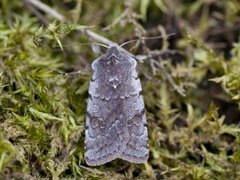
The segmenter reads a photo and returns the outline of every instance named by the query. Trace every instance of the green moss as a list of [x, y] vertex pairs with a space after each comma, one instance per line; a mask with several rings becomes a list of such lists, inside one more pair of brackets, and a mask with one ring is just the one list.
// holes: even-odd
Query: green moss
[[[0, 6], [0, 83], [0, 179], [38, 179], [42, 178], [55, 179], [196, 179], [237, 179], [240, 175], [240, 129], [239, 125], [240, 109], [240, 50], [238, 26], [240, 6], [237, 1], [179, 1], [149, 0], [132, 1], [128, 4], [111, 0], [107, 3], [100, 1], [90, 1], [60, 0], [42, 1], [66, 17], [66, 22], [59, 22], [48, 14], [43, 14], [44, 19], [52, 23], [48, 26], [43, 26], [36, 15], [31, 12], [21, 1], [10, 1], [2, 0]], [[84, 129], [87, 94], [90, 77], [90, 72], [83, 75], [67, 77], [56, 72], [70, 72], [81, 69], [90, 64], [98, 55], [93, 52], [89, 46], [82, 46], [81, 43], [95, 42], [77, 29], [90, 28], [95, 32], [120, 44], [128, 40], [143, 36], [158, 36], [160, 32], [169, 34], [174, 32], [176, 34], [167, 40], [156, 39], [147, 41], [140, 47], [134, 49], [134, 53], [147, 55], [149, 51], [154, 49], [164, 55], [138, 63], [141, 67], [140, 76], [142, 82], [148, 122], [150, 158], [146, 164], [133, 164], [120, 160], [116, 160], [100, 167], [88, 167], [83, 160], [84, 148]], [[134, 45], [130, 44], [125, 48], [130, 51], [131, 47], [136, 47], [138, 42]], [[153, 80], [146, 79], [145, 74], [149, 74]]]

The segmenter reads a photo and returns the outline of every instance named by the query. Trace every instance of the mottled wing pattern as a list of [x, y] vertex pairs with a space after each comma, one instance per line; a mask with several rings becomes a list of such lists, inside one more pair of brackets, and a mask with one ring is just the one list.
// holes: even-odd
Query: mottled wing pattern
[[[148, 146], [148, 135], [147, 128], [146, 117], [144, 109], [144, 104], [142, 95], [137, 94], [130, 97], [129, 96], [129, 101], [133, 103], [131, 105], [129, 108], [133, 110], [133, 112], [132, 116], [128, 118], [127, 123], [128, 130], [130, 135], [130, 138], [126, 145], [126, 147], [119, 158], [135, 163], [143, 163], [147, 161], [149, 155]], [[127, 105], [126, 107], [127, 109], [129, 107]]]
[[136, 70], [136, 61], [132, 58], [121, 52], [114, 46], [108, 50], [106, 54], [94, 61], [92, 65], [93, 73], [89, 88], [89, 97], [88, 101], [86, 122], [85, 139], [85, 159], [88, 165], [93, 166], [103, 164], [117, 158], [121, 158], [130, 162], [141, 163], [146, 161], [148, 157], [148, 150], [147, 146], [148, 142], [147, 134], [146, 121], [143, 98], [141, 95], [142, 88]]

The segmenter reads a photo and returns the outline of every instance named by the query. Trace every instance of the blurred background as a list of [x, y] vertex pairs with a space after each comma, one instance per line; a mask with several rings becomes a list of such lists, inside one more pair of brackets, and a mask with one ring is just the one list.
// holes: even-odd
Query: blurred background
[[[0, 175], [1, 179], [163, 179], [238, 179], [240, 175], [240, 69], [240, 45], [239, 41], [240, 15], [240, 2], [236, 0], [128, 0], [119, 1], [111, 0], [106, 1], [72, 0], [0, 0]], [[108, 45], [115, 43], [121, 44], [132, 40], [136, 40], [122, 47], [138, 60], [138, 70], [142, 84], [148, 123], [150, 156], [148, 162], [144, 164], [134, 164], [121, 160], [116, 160], [98, 167], [88, 167], [83, 159], [84, 149], [84, 132], [85, 116], [89, 82], [91, 77], [91, 72], [84, 70], [98, 57], [107, 50], [96, 43]], [[83, 74], [76, 76], [64, 76], [60, 73], [72, 72], [82, 70]]]

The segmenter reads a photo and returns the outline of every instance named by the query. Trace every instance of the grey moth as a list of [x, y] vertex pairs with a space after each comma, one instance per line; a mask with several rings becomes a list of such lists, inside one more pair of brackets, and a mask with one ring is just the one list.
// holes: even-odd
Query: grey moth
[[87, 107], [85, 137], [85, 161], [90, 166], [94, 166], [101, 165], [118, 158], [134, 163], [143, 163], [147, 161], [149, 155], [148, 146], [148, 135], [146, 118], [143, 97], [141, 94], [142, 90], [141, 83], [136, 70], [137, 63], [135, 59], [127, 54], [121, 51], [117, 46], [113, 45], [108, 49], [106, 53], [95, 60], [91, 66], [93, 73], [89, 87], [89, 95]]

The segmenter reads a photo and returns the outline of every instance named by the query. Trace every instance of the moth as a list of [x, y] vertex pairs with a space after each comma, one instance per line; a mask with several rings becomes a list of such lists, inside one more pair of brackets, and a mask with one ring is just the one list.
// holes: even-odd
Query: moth
[[95, 60], [91, 66], [93, 73], [90, 83], [88, 92], [89, 94], [86, 117], [85, 140], [85, 161], [90, 166], [94, 166], [101, 165], [118, 158], [134, 163], [143, 163], [147, 161], [149, 155], [148, 144], [148, 133], [147, 126], [144, 103], [142, 93], [142, 86], [136, 70], [137, 63], [135, 59], [122, 51], [115, 45], [109, 47], [106, 53]]

